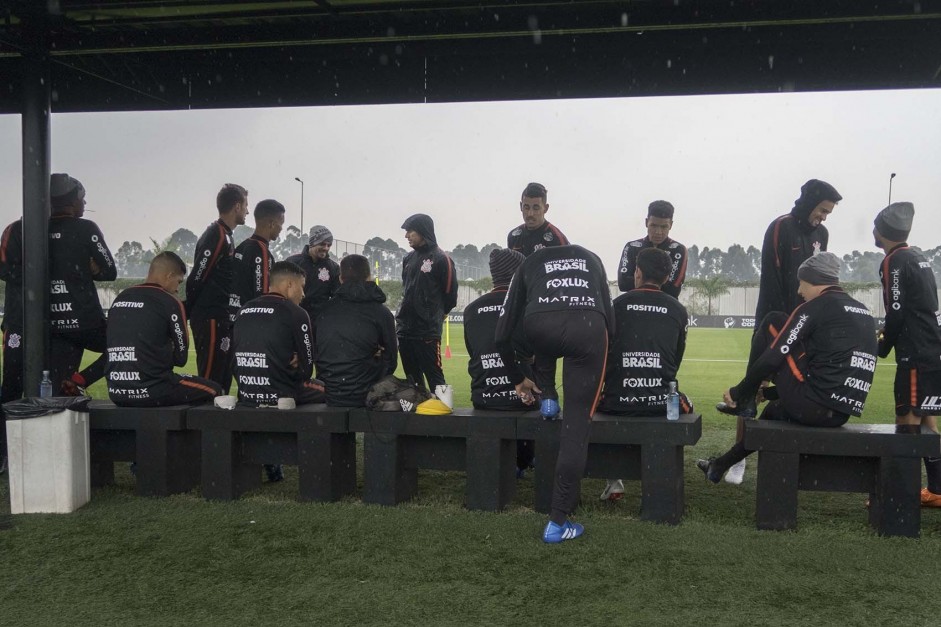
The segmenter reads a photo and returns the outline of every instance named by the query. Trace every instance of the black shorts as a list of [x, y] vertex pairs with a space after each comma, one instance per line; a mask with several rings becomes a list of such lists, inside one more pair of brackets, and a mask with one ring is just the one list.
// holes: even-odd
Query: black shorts
[[920, 417], [941, 415], [941, 370], [925, 371], [914, 368], [899, 366], [896, 372], [894, 388], [896, 411], [896, 416], [902, 416], [912, 413]]

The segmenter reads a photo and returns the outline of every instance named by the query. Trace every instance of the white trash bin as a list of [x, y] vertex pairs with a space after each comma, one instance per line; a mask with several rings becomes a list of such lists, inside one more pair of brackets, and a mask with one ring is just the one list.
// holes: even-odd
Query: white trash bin
[[31, 513], [70, 513], [90, 501], [89, 413], [65, 410], [44, 416], [20, 419], [7, 416], [8, 466], [11, 508], [12, 514]]

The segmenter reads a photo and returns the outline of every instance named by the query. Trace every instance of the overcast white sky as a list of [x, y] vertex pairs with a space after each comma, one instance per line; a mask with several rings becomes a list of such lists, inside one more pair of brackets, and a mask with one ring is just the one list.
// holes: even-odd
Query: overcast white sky
[[[215, 218], [214, 195], [225, 181], [248, 187], [251, 205], [265, 198], [276, 198], [288, 207], [288, 223], [300, 224], [300, 178], [305, 180], [304, 225], [327, 224], [337, 238], [362, 243], [374, 235], [402, 240], [402, 219], [417, 211], [433, 215], [440, 245], [449, 249], [459, 244], [505, 243], [506, 232], [520, 223], [519, 194], [528, 181], [540, 181], [549, 189], [549, 218], [574, 241], [598, 252], [612, 274], [624, 242], [644, 234], [645, 207], [652, 199], [669, 199], [677, 209], [672, 237], [688, 245], [728, 248], [733, 243], [758, 245], [770, 220], [790, 209], [803, 181], [817, 177], [832, 183], [845, 197], [829, 220], [831, 250], [840, 254], [873, 248], [870, 234], [875, 213], [887, 204], [889, 173], [896, 172], [892, 199], [914, 201], [917, 215], [910, 243], [927, 249], [941, 244], [941, 90], [744, 95], [584, 100], [52, 115], [52, 171], [65, 171], [85, 183], [90, 218], [99, 224], [114, 251], [126, 240], [162, 239], [181, 226], [198, 234]], [[0, 222], [9, 223], [21, 214], [20, 116], [0, 116]]]

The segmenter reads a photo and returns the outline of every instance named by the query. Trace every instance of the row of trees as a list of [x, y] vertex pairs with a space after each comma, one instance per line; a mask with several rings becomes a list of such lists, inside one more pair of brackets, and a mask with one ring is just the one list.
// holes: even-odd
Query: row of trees
[[[735, 244], [726, 249], [689, 246], [687, 279], [705, 279], [719, 275], [729, 284], [756, 284], [759, 278], [761, 263], [761, 251], [754, 246], [745, 247]], [[115, 254], [120, 277], [143, 277], [154, 255], [161, 250], [172, 250], [181, 256], [188, 265], [192, 264], [197, 236], [187, 229], [179, 229], [162, 241], [151, 239], [147, 246], [136, 241], [124, 242]], [[335, 246], [334, 252], [341, 255], [354, 249], [369, 258], [373, 267], [378, 267], [379, 280], [398, 280], [401, 276], [401, 260], [407, 252], [396, 240], [377, 237], [369, 239], [364, 245]], [[491, 243], [479, 248], [475, 244], [459, 245], [449, 252], [458, 270], [458, 278], [468, 280], [479, 280], [489, 276], [489, 253], [501, 245]], [[864, 284], [878, 282], [878, 268], [884, 256], [881, 252], [854, 252], [843, 256], [842, 281]], [[307, 240], [295, 226], [288, 226], [277, 241], [271, 243], [271, 249], [275, 259], [284, 259], [301, 251]], [[941, 246], [923, 252], [931, 264], [936, 275], [941, 277]], [[237, 244], [251, 235], [253, 229], [240, 225], [233, 233]]]

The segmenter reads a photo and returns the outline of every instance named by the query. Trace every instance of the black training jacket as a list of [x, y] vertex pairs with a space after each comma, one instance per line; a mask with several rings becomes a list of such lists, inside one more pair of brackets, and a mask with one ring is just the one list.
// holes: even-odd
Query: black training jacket
[[797, 292], [799, 281], [797, 274], [799, 266], [809, 257], [819, 252], [827, 250], [828, 240], [828, 231], [823, 223], [814, 228], [807, 220], [814, 207], [795, 206], [790, 213], [779, 217], [768, 226], [762, 245], [762, 256], [759, 293], [755, 319], [757, 326], [768, 312], [777, 311], [789, 314], [803, 301]]
[[22, 222], [18, 220], [7, 226], [0, 237], [0, 279], [5, 282], [4, 312], [2, 326], [3, 331], [13, 331], [22, 332], [23, 326], [23, 296], [22, 287], [23, 275], [22, 242]]
[[601, 408], [605, 411], [622, 411], [653, 407], [664, 407], [670, 381], [675, 381], [685, 351], [688, 320], [687, 309], [673, 297], [656, 288], [641, 286], [617, 297], [613, 303], [616, 331], [610, 343]]
[[269, 251], [269, 241], [255, 234], [254, 234], [235, 247], [233, 265], [235, 291], [239, 298], [239, 303], [246, 303], [267, 293], [268, 289], [270, 271], [274, 261]]
[[[105, 326], [105, 317], [102, 310], [95, 281], [113, 281], [117, 275], [116, 265], [98, 226], [93, 221], [67, 216], [51, 216], [49, 224], [50, 329], [56, 333], [80, 332]], [[98, 274], [93, 274], [90, 265], [90, 259], [98, 266]]]
[[663, 292], [673, 297], [678, 298], [685, 280], [688, 259], [687, 248], [679, 242], [668, 238], [656, 246], [646, 235], [644, 238], [628, 242], [623, 249], [619, 265], [618, 284], [620, 291], [625, 292], [634, 289], [634, 275], [638, 253], [644, 248], [655, 247], [665, 251], [670, 255], [672, 267], [670, 274], [662, 288]]
[[930, 371], [941, 369], [941, 313], [938, 302], [936, 282], [930, 263], [920, 254], [904, 243], [893, 249], [887, 254], [880, 267], [880, 271], [886, 315], [884, 331], [879, 346], [879, 357], [886, 357], [894, 347], [898, 364]]
[[183, 304], [176, 296], [168, 293], [157, 284], [146, 283], [123, 290], [113, 302], [109, 314], [107, 329], [107, 346], [108, 362], [106, 373], [109, 398], [118, 405], [124, 401], [161, 398], [170, 393], [179, 377], [173, 373], [173, 368], [185, 365], [188, 357], [189, 341]]
[[[469, 355], [468, 372], [471, 378], [471, 398], [473, 406], [480, 409], [513, 410], [528, 409], [516, 395], [515, 385], [511, 383], [509, 373], [497, 348], [495, 340], [495, 330], [502, 311], [507, 288], [498, 288], [481, 296], [468, 305], [463, 311], [464, 341]], [[532, 378], [529, 365], [519, 359], [519, 355], [532, 355], [532, 349], [526, 345], [522, 325], [517, 325], [513, 342], [516, 347], [517, 365], [527, 377]]]
[[305, 296], [300, 305], [307, 312], [313, 322], [315, 321], [322, 308], [330, 299], [339, 287], [339, 264], [328, 256], [324, 259], [314, 262], [309, 253], [309, 246], [305, 245], [302, 253], [290, 256], [287, 260], [297, 265], [304, 271], [306, 276], [305, 287]]
[[235, 290], [234, 279], [234, 250], [232, 232], [226, 224], [220, 219], [208, 226], [197, 242], [194, 259], [194, 266], [186, 280], [186, 306], [190, 318], [234, 321], [236, 312], [241, 304]]
[[540, 313], [580, 310], [598, 311], [605, 317], [609, 337], [613, 336], [615, 329], [609, 288], [603, 264], [593, 252], [575, 244], [538, 250], [528, 257], [513, 276], [495, 332], [495, 341], [510, 375], [510, 381], [514, 386], [522, 381], [524, 376], [513, 360], [514, 352], [512, 340], [515, 329], [525, 316]]
[[457, 302], [458, 286], [454, 264], [450, 257], [437, 246], [434, 230], [430, 221], [418, 217], [409, 227], [425, 238], [425, 245], [408, 253], [404, 258], [402, 271], [403, 295], [399, 310], [396, 316], [398, 338], [417, 339], [440, 339], [445, 316], [453, 309]]
[[[311, 377], [313, 370], [313, 342], [309, 318], [305, 311], [279, 294], [273, 292], [246, 303], [237, 315], [234, 328], [234, 372], [238, 386], [239, 401], [257, 405], [276, 405], [279, 397], [295, 397], [300, 385]], [[297, 367], [291, 366], [291, 361], [297, 355]]]
[[384, 377], [395, 372], [397, 365], [397, 345], [394, 316], [384, 304], [386, 296], [376, 284], [369, 282], [342, 283], [333, 298], [323, 306], [315, 324], [315, 361], [318, 379], [323, 381], [327, 405], [349, 407], [363, 407], [370, 387]]
[[843, 414], [861, 415], [874, 376], [877, 345], [874, 320], [864, 305], [852, 298], [837, 286], [832, 286], [812, 300], [798, 306], [769, 347], [748, 370], [743, 380], [731, 390], [732, 399], [738, 401], [738, 389], [757, 389], [761, 382], [779, 376], [794, 377], [806, 384], [809, 390], [808, 397], [821, 405]]
[[507, 238], [507, 248], [520, 252], [525, 256], [528, 256], [537, 250], [547, 247], [556, 247], [570, 244], [569, 240], [557, 227], [546, 221], [542, 226], [531, 230], [527, 229], [524, 223], [509, 232]]
[[[113, 281], [117, 274], [116, 265], [100, 230], [94, 222], [69, 216], [51, 216], [49, 224], [50, 325], [53, 332], [75, 332], [102, 327], [105, 321], [94, 281]], [[23, 329], [22, 290], [23, 274], [22, 221], [17, 220], [7, 227], [0, 238], [0, 278], [6, 282], [3, 329]], [[90, 259], [98, 266], [98, 273], [92, 275]]]

